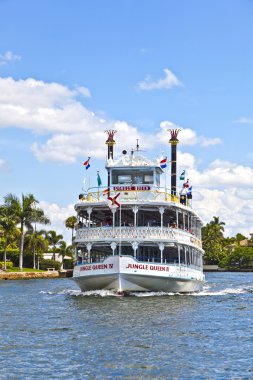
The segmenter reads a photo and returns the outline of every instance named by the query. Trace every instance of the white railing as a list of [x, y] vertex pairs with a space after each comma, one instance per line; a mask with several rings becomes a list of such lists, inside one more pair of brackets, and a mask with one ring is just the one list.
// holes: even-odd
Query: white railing
[[124, 239], [133, 240], [168, 240], [177, 242], [182, 244], [186, 244], [194, 246], [201, 248], [201, 240], [191, 234], [186, 232], [179, 229], [170, 228], [164, 227], [163, 228], [159, 227], [114, 227], [93, 227], [91, 228], [83, 228], [77, 229], [75, 239], [76, 243], [77, 242], [85, 240], [89, 241], [94, 240], [119, 239], [126, 240]]

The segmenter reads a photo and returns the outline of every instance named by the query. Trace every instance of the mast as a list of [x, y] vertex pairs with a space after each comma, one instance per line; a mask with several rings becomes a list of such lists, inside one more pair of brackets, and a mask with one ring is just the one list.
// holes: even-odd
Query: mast
[[170, 133], [171, 137], [169, 141], [169, 142], [171, 145], [171, 195], [174, 196], [176, 195], [177, 177], [177, 145], [179, 142], [179, 140], [177, 138], [178, 134], [180, 131], [180, 129], [170, 129], [168, 130]]
[[[108, 147], [108, 152], [107, 159], [113, 159], [113, 147], [116, 143], [114, 139], [114, 136], [117, 131], [115, 130], [106, 130], [105, 133], [107, 133], [107, 139], [105, 143]], [[108, 171], [108, 189], [109, 191], [108, 196], [110, 193], [110, 171]]]

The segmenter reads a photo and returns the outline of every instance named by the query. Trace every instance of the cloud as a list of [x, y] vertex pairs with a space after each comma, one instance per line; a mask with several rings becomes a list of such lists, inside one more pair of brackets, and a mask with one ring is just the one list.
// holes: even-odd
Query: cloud
[[219, 216], [221, 220], [226, 222], [225, 231], [226, 236], [234, 236], [239, 232], [248, 236], [253, 230], [253, 205], [252, 201], [253, 195], [253, 190], [252, 186], [253, 180], [253, 168], [237, 164], [229, 161], [217, 160], [212, 161], [209, 166], [202, 170], [198, 170], [198, 162], [195, 157], [191, 154], [178, 151], [178, 175], [182, 170], [186, 170], [186, 178], [190, 178], [190, 183], [193, 187], [193, 207], [198, 213], [205, 223], [209, 222], [214, 216]]
[[50, 220], [51, 224], [50, 225], [42, 226], [43, 229], [50, 230], [55, 230], [58, 234], [62, 234], [64, 238], [65, 242], [66, 240], [68, 244], [71, 244], [71, 232], [65, 226], [65, 220], [70, 216], [72, 216], [76, 214], [75, 210], [74, 209], [74, 205], [71, 204], [65, 207], [61, 207], [55, 203], [51, 204], [45, 201], [40, 201], [39, 203], [45, 214]]
[[137, 86], [138, 89], [141, 90], [145, 91], [156, 90], [169, 89], [176, 86], [182, 86], [182, 84], [178, 79], [169, 69], [166, 68], [163, 70], [165, 74], [165, 78], [154, 81], [151, 80], [150, 76], [147, 76], [144, 81], [139, 82]]
[[188, 146], [192, 146], [198, 144], [203, 147], [206, 147], [214, 145], [221, 144], [222, 143], [220, 139], [218, 138], [209, 138], [202, 136], [198, 136], [196, 132], [196, 131], [193, 130], [189, 128], [184, 128], [177, 125], [170, 121], [162, 121], [160, 124], [160, 132], [158, 132], [157, 136], [159, 141], [165, 144], [168, 141], [169, 135], [168, 129], [180, 129], [180, 133], [179, 133], [178, 137], [180, 141], [180, 145]]
[[[32, 78], [16, 80], [12, 78], [0, 78], [0, 128], [13, 127], [30, 130], [35, 136], [35, 140], [30, 149], [39, 161], [55, 162], [72, 164], [80, 157], [86, 155], [104, 159], [105, 154], [104, 145], [106, 137], [104, 131], [110, 129], [116, 129], [118, 132], [116, 136], [117, 143], [115, 149], [133, 149], [136, 145], [136, 139], [140, 140], [141, 148], [151, 150], [157, 146], [157, 141], [168, 146], [169, 135], [167, 129], [179, 127], [170, 121], [162, 121], [159, 131], [155, 134], [142, 132], [135, 127], [124, 121], [116, 120], [107, 120], [95, 114], [82, 104], [79, 99], [80, 91], [88, 95], [89, 91], [85, 86], [72, 89], [58, 83], [46, 83]], [[201, 136], [191, 129], [181, 128], [180, 141], [183, 145], [191, 145], [198, 144], [205, 146], [220, 143], [219, 138], [211, 139]], [[41, 135], [45, 135], [48, 139], [43, 138], [43, 143], [41, 143]]]
[[0, 170], [4, 170], [6, 167], [6, 161], [5, 160], [0, 158]]
[[8, 62], [12, 61], [21, 60], [21, 56], [13, 53], [14, 52], [9, 51], [6, 51], [2, 56], [0, 53], [0, 66], [6, 65]]
[[90, 90], [88, 88], [84, 87], [77, 87], [77, 89], [79, 92], [79, 93], [88, 98], [92, 97], [91, 96]]
[[[243, 190], [235, 187], [231, 187], [220, 190], [202, 187], [197, 190], [202, 194], [203, 198], [199, 201], [193, 199], [194, 208], [202, 218], [205, 223], [210, 221], [215, 216], [219, 216], [220, 220], [225, 221], [225, 236], [234, 236], [239, 232], [247, 236], [253, 231], [253, 206], [251, 203], [252, 195], [245, 196], [251, 189], [245, 188]], [[243, 192], [246, 199], [242, 199], [237, 192]]]
[[253, 119], [242, 116], [243, 117], [241, 117], [233, 122], [236, 122], [234, 123], [245, 124], [253, 124]]

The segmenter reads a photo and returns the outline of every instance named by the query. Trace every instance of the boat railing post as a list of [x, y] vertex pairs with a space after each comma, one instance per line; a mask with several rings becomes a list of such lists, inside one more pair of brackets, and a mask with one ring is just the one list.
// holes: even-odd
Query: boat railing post
[[160, 255], [160, 260], [162, 264], [163, 262], [163, 255], [164, 247], [164, 243], [159, 243]]
[[181, 247], [179, 243], [178, 246], [178, 262], [180, 270], [181, 270], [181, 256], [180, 258], [181, 254]]

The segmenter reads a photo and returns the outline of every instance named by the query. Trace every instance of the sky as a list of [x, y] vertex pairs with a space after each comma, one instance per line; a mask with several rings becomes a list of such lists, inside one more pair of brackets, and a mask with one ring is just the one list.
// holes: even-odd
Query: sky
[[[178, 171], [185, 170], [193, 189], [193, 206], [206, 224], [216, 215], [226, 223], [225, 236], [232, 236], [239, 232], [247, 236], [253, 231], [253, 74], [253, 52], [251, 44], [253, 37], [253, 2], [249, 0], [120, 0], [53, 0], [0, 0], [0, 203], [8, 192], [17, 195], [33, 193], [52, 222], [51, 226], [70, 240], [70, 232], [64, 228], [64, 219], [75, 214], [74, 207], [85, 181], [96, 187], [96, 174], [99, 169], [102, 185], [106, 186], [105, 158], [107, 150], [105, 130], [117, 129], [115, 154], [120, 154], [123, 149], [130, 150], [135, 147], [137, 137], [141, 148], [150, 157], [170, 156], [168, 128], [180, 128], [178, 151]], [[90, 156], [91, 166], [87, 174], [82, 164]]]

